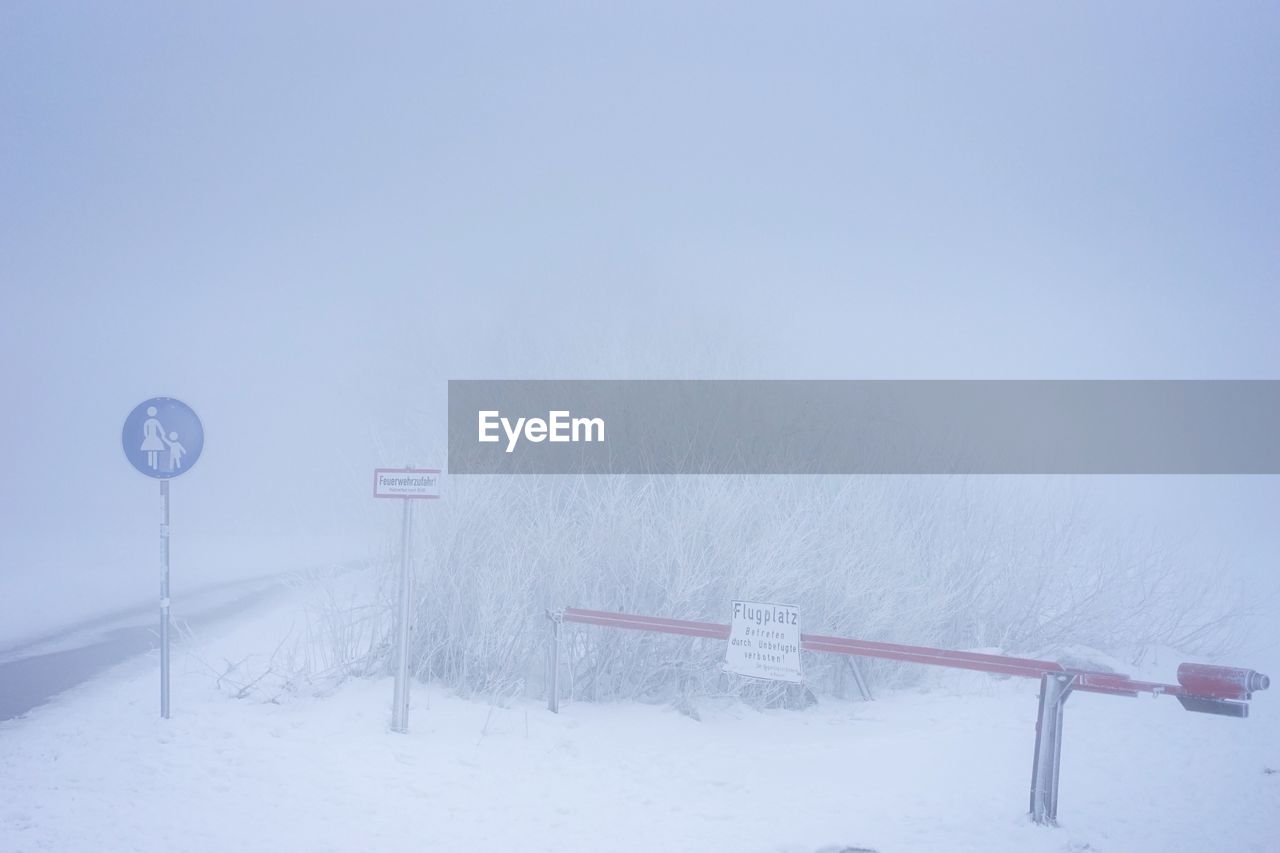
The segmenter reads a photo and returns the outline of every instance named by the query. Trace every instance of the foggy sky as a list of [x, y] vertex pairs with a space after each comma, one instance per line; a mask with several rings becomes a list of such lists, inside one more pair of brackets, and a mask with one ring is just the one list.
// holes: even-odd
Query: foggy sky
[[[49, 583], [153, 586], [155, 485], [130, 470], [119, 448], [120, 423], [139, 400], [177, 395], [202, 414], [208, 439], [197, 469], [174, 483], [175, 526], [216, 562], [242, 562], [297, 548], [307, 559], [374, 548], [384, 519], [367, 495], [373, 465], [442, 462], [446, 378], [639, 377], [882, 378], [1277, 378], [1280, 190], [1280, 14], [1274, 4], [1089, 4], [1029, 9], [1020, 4], [811, 4], [799, 8], [730, 4], [480, 6], [233, 4], [204, 6], [9, 3], [0, 8], [0, 355], [3, 379], [0, 568]], [[1270, 582], [1277, 551], [1275, 478], [1141, 479], [1098, 486], [1117, 511], [1205, 524], [1205, 548], [1241, 549], [1241, 572]]]

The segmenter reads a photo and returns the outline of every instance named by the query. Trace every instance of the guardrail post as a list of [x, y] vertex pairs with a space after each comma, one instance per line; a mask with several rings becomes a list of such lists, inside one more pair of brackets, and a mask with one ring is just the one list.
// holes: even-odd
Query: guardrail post
[[1064, 703], [1074, 688], [1075, 676], [1065, 673], [1045, 673], [1041, 678], [1041, 683], [1030, 796], [1030, 812], [1033, 821], [1038, 824], [1056, 825]]
[[548, 652], [547, 695], [547, 708], [553, 713], [559, 713], [559, 691], [558, 687], [559, 675], [559, 658], [560, 632], [563, 612], [547, 610], [546, 614], [551, 624], [551, 635]]
[[874, 698], [869, 687], [857, 662], [851, 655], [844, 658], [853, 676], [856, 687], [863, 701], [872, 701]]

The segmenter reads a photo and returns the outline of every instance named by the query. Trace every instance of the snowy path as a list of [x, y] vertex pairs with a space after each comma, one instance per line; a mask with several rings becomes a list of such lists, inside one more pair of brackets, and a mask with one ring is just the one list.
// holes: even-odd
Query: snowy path
[[[0, 652], [0, 721], [13, 719], [43, 704], [68, 689], [84, 682], [109, 667], [158, 648], [157, 607], [131, 609], [74, 625], [54, 634]], [[186, 615], [175, 611], [174, 624], [200, 628], [211, 627], [228, 618], [243, 616], [245, 612], [269, 604], [284, 588], [281, 576], [220, 585], [195, 592], [184, 602]]]
[[[1263, 693], [1247, 722], [1189, 714], [1169, 700], [1074, 696], [1068, 708], [1059, 830], [1035, 827], [1025, 817], [1036, 685], [961, 674], [941, 679], [931, 690], [895, 692], [870, 703], [827, 701], [805, 712], [757, 712], [737, 704], [705, 703], [699, 723], [662, 706], [570, 704], [556, 717], [533, 701], [502, 709], [418, 684], [409, 735], [387, 733], [390, 681], [354, 680], [327, 697], [284, 696], [278, 704], [233, 699], [218, 690], [198, 660], [175, 657], [174, 718], [166, 724], [156, 718], [154, 661], [133, 659], [22, 719], [0, 723], [0, 850], [7, 851], [503, 851], [757, 851], [808, 853], [829, 845], [861, 845], [879, 850], [960, 853], [1275, 851], [1280, 832], [1280, 775], [1263, 772], [1280, 766], [1280, 709]], [[228, 655], [270, 645], [247, 627], [217, 648]]]

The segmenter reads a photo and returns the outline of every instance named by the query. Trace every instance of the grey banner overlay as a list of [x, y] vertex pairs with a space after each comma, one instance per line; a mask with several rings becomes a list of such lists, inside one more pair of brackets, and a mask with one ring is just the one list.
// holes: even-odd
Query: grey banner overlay
[[[460, 474], [1280, 474], [1280, 380], [1129, 381], [453, 380], [449, 382], [449, 473]], [[514, 424], [519, 417], [547, 419], [553, 410], [604, 420], [604, 441], [554, 442], [521, 439], [510, 453], [504, 429], [496, 427], [497, 442], [479, 442], [479, 412], [495, 411]]]

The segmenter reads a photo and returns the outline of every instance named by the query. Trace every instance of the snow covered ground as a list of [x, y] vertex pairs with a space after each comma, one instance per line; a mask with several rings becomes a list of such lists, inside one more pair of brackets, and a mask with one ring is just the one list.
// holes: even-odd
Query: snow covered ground
[[223, 661], [272, 652], [284, 623], [297, 616], [292, 604], [255, 616], [212, 638], [195, 638], [175, 656], [173, 720], [157, 720], [155, 657], [133, 659], [19, 719], [0, 724], [0, 851], [60, 851], [767, 851], [797, 853], [847, 845], [890, 851], [1114, 851], [1274, 851], [1280, 848], [1280, 772], [1280, 733], [1280, 695], [1258, 694], [1249, 721], [1186, 714], [1175, 701], [1080, 695], [1068, 702], [1059, 829], [1033, 826], [1025, 815], [1036, 706], [1034, 683], [943, 673], [927, 690], [898, 691], [868, 703], [825, 700], [809, 710], [760, 712], [733, 703], [703, 703], [700, 723], [665, 706], [569, 703], [558, 717], [534, 701], [502, 707], [460, 698], [437, 686], [416, 684], [409, 735], [388, 733], [390, 680], [353, 680], [326, 696], [268, 692], [239, 700], [214, 678]]

